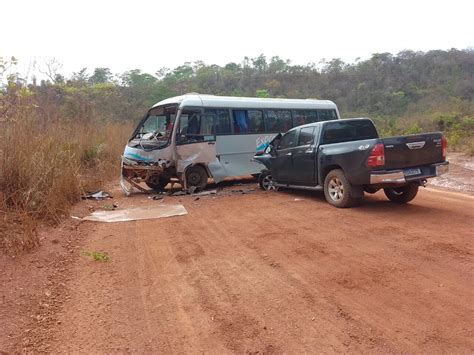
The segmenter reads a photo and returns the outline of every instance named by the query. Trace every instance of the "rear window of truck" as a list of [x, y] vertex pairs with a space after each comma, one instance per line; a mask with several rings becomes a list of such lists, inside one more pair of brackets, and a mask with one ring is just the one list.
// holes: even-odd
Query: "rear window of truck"
[[367, 120], [349, 121], [339, 120], [326, 124], [323, 131], [321, 144], [327, 144], [369, 139], [378, 138], [378, 135], [374, 125], [371, 121]]

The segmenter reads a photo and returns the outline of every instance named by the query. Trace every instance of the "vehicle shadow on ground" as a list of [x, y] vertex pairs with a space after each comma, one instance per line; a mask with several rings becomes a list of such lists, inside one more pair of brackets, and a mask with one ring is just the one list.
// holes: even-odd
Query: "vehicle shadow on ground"
[[[383, 213], [387, 212], [400, 214], [423, 213], [431, 213], [434, 211], [440, 211], [441, 209], [433, 207], [429, 207], [418, 204], [416, 198], [411, 203], [405, 204], [399, 204], [388, 201], [381, 191], [373, 195], [366, 193], [359, 205], [353, 207], [352, 210], [356, 209], [357, 211], [375, 213]], [[245, 187], [246, 189], [258, 191], [260, 189], [256, 178], [250, 176], [248, 177], [240, 177], [229, 179], [216, 183], [210, 180], [205, 190], [220, 190], [228, 188], [234, 188]], [[278, 194], [285, 194], [294, 199], [309, 200], [320, 203], [321, 207], [338, 210], [326, 201], [323, 191], [314, 191], [282, 188], [272, 192]], [[178, 184], [172, 188], [167, 188], [165, 191], [166, 194], [172, 194], [182, 190], [181, 186]]]
[[[411, 203], [405, 204], [394, 203], [385, 198], [384, 194], [378, 193], [374, 195], [366, 193], [360, 204], [351, 208], [360, 211], [375, 213], [393, 212], [398, 214], [401, 213], [431, 213], [440, 209], [432, 207], [429, 207], [417, 204], [416, 197]], [[327, 208], [335, 208], [326, 201], [323, 191], [310, 191], [286, 189], [280, 189], [275, 193], [281, 193], [286, 194], [294, 198], [311, 200], [320, 203], [325, 204]]]

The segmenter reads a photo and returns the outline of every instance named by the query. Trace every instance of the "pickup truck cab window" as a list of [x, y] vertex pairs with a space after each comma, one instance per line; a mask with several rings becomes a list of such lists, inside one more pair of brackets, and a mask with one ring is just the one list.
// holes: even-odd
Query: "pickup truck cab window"
[[321, 144], [329, 144], [360, 140], [373, 139], [378, 138], [378, 135], [374, 125], [370, 120], [358, 120], [346, 121], [340, 120], [342, 121], [326, 123], [322, 133], [322, 139]]
[[287, 132], [281, 139], [278, 145], [278, 150], [286, 149], [294, 147], [296, 145], [297, 137], [297, 131], [295, 128], [294, 130]]
[[298, 146], [301, 146], [310, 145], [313, 143], [314, 139], [314, 127], [305, 127], [300, 130], [298, 141]]

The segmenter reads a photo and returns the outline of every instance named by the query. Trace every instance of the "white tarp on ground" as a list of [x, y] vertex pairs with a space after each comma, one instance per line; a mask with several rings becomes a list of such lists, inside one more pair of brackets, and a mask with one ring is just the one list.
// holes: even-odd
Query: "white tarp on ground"
[[139, 220], [155, 219], [167, 217], [186, 215], [187, 211], [183, 205], [173, 205], [161, 204], [156, 206], [132, 208], [112, 211], [97, 211], [83, 218], [83, 220], [109, 223], [116, 222], [134, 221]]

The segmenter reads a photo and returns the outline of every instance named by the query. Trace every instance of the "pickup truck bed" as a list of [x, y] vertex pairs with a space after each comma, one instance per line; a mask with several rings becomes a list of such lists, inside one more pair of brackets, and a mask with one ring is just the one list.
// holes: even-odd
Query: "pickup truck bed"
[[[373, 122], [369, 119], [348, 119], [314, 123], [294, 128], [283, 135], [277, 136], [262, 154], [255, 155], [254, 159], [267, 167], [261, 176], [260, 182], [261, 188], [286, 187], [308, 189], [324, 189], [327, 200], [336, 207], [348, 207], [354, 204], [363, 196], [364, 192], [373, 193], [383, 188], [388, 198], [395, 202], [408, 202], [415, 197], [419, 186], [424, 186], [428, 178], [437, 176], [447, 171], [446, 152], [446, 140], [440, 132], [385, 138], [379, 138]], [[331, 198], [331, 192], [335, 190], [337, 194]]]

